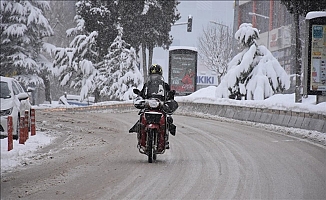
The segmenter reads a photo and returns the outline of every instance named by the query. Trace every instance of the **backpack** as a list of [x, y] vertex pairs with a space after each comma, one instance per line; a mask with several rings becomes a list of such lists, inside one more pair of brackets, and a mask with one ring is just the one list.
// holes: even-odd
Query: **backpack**
[[167, 100], [166, 99], [166, 91], [164, 79], [161, 75], [155, 74], [148, 76], [148, 79], [146, 83], [146, 87], [144, 91], [144, 94], [146, 99], [151, 98], [157, 98], [163, 101]]

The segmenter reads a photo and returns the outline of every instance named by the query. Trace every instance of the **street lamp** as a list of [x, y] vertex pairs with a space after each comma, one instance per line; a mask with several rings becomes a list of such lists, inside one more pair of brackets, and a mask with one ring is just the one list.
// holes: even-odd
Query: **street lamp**
[[267, 16], [255, 13], [249, 12], [249, 15], [253, 15], [265, 18], [265, 19], [269, 19], [269, 17]]
[[208, 22], [216, 24], [222, 26], [223, 26], [227, 28], [227, 32], [229, 32], [229, 27], [223, 24], [219, 23], [215, 21], [212, 21], [212, 20]]
[[[265, 19], [268, 19], [269, 21], [269, 17], [264, 15], [259, 14], [251, 12], [247, 13], [250, 15], [261, 17]], [[269, 31], [270, 33], [269, 27], [268, 25], [268, 29], [267, 42], [267, 49], [269, 49], [269, 42], [270, 44], [269, 38], [269, 33], [270, 35]]]
[[209, 22], [212, 23], [222, 26], [227, 28], [227, 41], [228, 43], [229, 33], [229, 27], [223, 24], [219, 23], [215, 21], [210, 20]]

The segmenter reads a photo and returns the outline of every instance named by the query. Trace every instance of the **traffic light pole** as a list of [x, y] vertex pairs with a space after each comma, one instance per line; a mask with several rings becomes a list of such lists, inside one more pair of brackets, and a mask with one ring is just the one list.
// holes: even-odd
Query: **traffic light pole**
[[187, 25], [187, 32], [192, 32], [192, 20], [193, 18], [190, 14], [188, 17], [188, 21], [186, 22], [182, 22], [173, 24], [172, 26], [185, 25]]
[[188, 24], [188, 22], [187, 22], [183, 22], [179, 23], [176, 23], [171, 26], [184, 25]]

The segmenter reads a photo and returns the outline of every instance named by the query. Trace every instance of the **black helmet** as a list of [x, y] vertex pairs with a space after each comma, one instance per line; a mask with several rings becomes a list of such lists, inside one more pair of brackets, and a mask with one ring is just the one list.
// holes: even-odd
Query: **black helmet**
[[161, 66], [157, 64], [153, 64], [149, 69], [149, 75], [156, 74], [162, 75], [163, 71], [162, 72], [162, 67]]

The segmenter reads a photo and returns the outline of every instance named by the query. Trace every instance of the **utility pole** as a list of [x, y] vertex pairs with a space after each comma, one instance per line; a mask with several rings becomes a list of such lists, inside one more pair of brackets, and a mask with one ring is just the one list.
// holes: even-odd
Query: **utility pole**
[[234, 57], [236, 55], [237, 45], [235, 41], [234, 36], [236, 32], [237, 31], [239, 26], [238, 22], [239, 12], [239, 0], [235, 0], [234, 9], [234, 15], [233, 26], [232, 39], [233, 37], [232, 42], [232, 52], [231, 56]]

